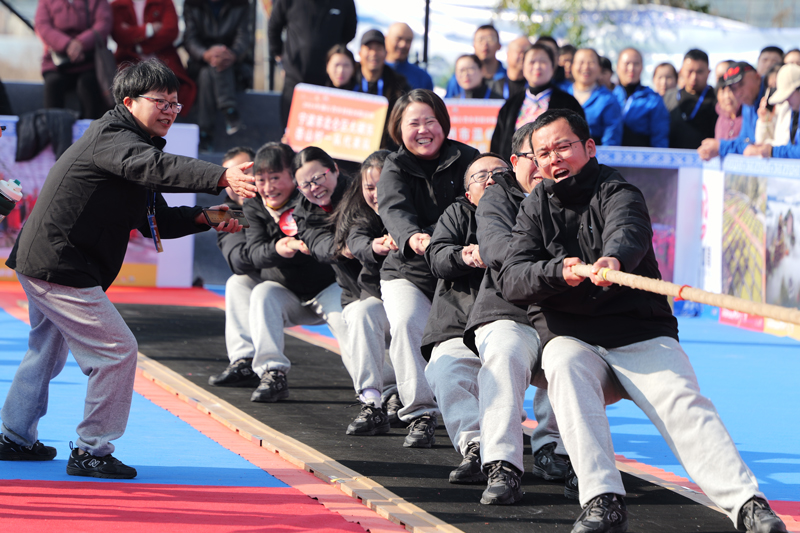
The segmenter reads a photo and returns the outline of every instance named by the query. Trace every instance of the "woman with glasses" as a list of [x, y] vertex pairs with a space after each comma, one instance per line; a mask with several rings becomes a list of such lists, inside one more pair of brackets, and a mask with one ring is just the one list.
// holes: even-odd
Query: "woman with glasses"
[[360, 412], [346, 430], [347, 435], [373, 435], [387, 433], [390, 429], [389, 418], [382, 404], [384, 388], [385, 329], [377, 325], [369, 312], [372, 302], [362, 304], [360, 287], [358, 281], [362, 266], [346, 246], [338, 249], [335, 244], [335, 227], [331, 216], [334, 210], [341, 202], [352, 181], [342, 174], [333, 160], [323, 149], [312, 146], [304, 149], [296, 155], [292, 164], [293, 175], [303, 196], [293, 215], [297, 223], [298, 237], [305, 242], [312, 257], [321, 263], [331, 265], [336, 275], [336, 280], [341, 288], [341, 296], [338, 309], [326, 310], [328, 314], [339, 313], [341, 322], [340, 331], [336, 333], [344, 363], [351, 376], [361, 408]]
[[570, 109], [582, 115], [585, 113], [575, 98], [560, 89], [552, 83], [556, 65], [552, 49], [543, 44], [537, 42], [526, 52], [523, 62], [523, 74], [527, 83], [526, 90], [511, 96], [499, 111], [497, 123], [491, 142], [491, 151], [498, 154], [508, 161], [512, 155], [511, 146], [514, 133], [524, 125], [532, 122], [548, 109]]
[[[38, 421], [47, 411], [49, 381], [61, 373], [69, 350], [88, 377], [85, 416], [77, 428], [78, 440], [67, 461], [67, 475], [125, 479], [134, 478], [138, 472], [110, 455], [116, 449], [111, 442], [124, 434], [130, 409], [137, 358], [137, 341], [105, 293], [120, 272], [132, 229], [152, 238], [155, 249], [162, 252], [161, 238], [176, 238], [210, 229], [200, 207], [168, 207], [160, 192], [205, 192], [216, 195], [229, 185], [238, 196], [254, 197], [253, 178], [243, 173], [252, 163], [226, 168], [214, 164], [163, 152], [166, 136], [179, 110], [177, 77], [161, 62], [153, 58], [118, 72], [112, 88], [118, 106], [91, 124], [85, 133], [61, 156], [51, 170], [36, 203], [6, 263], [15, 270], [29, 301], [31, 325], [29, 348], [12, 382], [1, 414], [0, 458], [15, 460], [49, 460], [55, 458], [57, 449], [40, 444], [37, 432]], [[242, 227], [235, 220], [218, 225], [217, 231], [238, 232]]]
[[400, 419], [410, 425], [404, 446], [428, 448], [435, 442], [434, 434], [440, 412], [432, 391], [424, 375], [425, 361], [421, 352], [422, 337], [436, 286], [436, 280], [423, 256], [437, 222], [446, 208], [465, 192], [463, 178], [467, 166], [478, 154], [477, 150], [458, 142], [447, 139], [450, 128], [450, 119], [443, 101], [432, 91], [416, 89], [399, 99], [392, 112], [388, 130], [400, 148], [386, 159], [378, 186], [378, 208], [381, 218], [398, 249], [389, 253], [381, 270], [381, 292], [391, 331], [390, 357], [397, 377], [398, 391], [403, 407], [399, 414]]

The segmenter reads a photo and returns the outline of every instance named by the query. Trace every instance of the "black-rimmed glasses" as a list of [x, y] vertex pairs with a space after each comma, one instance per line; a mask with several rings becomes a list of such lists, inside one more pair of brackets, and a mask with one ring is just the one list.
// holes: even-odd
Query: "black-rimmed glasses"
[[182, 104], [177, 103], [173, 103], [163, 99], [141, 95], [138, 97], [144, 98], [154, 103], [159, 111], [167, 111], [170, 107], [177, 115], [182, 109]]

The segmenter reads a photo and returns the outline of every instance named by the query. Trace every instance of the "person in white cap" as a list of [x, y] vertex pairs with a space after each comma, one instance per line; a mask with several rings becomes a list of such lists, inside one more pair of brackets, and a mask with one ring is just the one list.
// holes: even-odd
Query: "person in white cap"
[[[768, 130], [769, 126], [773, 126], [773, 134], [771, 139], [767, 139], [762, 143], [747, 146], [743, 152], [745, 156], [775, 157], [786, 158], [800, 158], [800, 138], [798, 130], [798, 124], [800, 116], [800, 66], [792, 64], [782, 66], [778, 73], [776, 90], [770, 97], [765, 96], [762, 100], [758, 111], [759, 115], [756, 130]], [[767, 104], [776, 106], [772, 114], [767, 108]]]

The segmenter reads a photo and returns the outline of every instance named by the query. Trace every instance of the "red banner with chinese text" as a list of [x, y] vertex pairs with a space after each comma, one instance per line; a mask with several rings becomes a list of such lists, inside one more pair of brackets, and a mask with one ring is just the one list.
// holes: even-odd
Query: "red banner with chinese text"
[[495, 129], [499, 110], [504, 104], [506, 100], [466, 99], [444, 99], [451, 121], [451, 128], [449, 138], [462, 142], [473, 147], [482, 153], [490, 151], [491, 139]]
[[361, 162], [373, 152], [379, 149], [388, 107], [388, 101], [385, 97], [299, 83], [295, 88], [286, 133], [289, 145], [297, 151], [312, 145], [324, 149], [332, 158]]

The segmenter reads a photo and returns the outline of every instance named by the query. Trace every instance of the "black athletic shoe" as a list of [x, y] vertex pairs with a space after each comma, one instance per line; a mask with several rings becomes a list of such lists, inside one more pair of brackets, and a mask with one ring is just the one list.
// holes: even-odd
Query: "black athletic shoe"
[[437, 426], [437, 419], [436, 415], [422, 415], [411, 422], [408, 427], [409, 432], [405, 439], [403, 446], [417, 448], [430, 448], [435, 442], [435, 430]]
[[393, 427], [404, 425], [403, 424], [399, 417], [399, 411], [403, 406], [398, 394], [397, 392], [390, 394], [384, 404], [390, 425]]
[[521, 488], [521, 474], [514, 466], [507, 462], [503, 461], [494, 461], [485, 465], [485, 469], [488, 473], [488, 485], [481, 497], [480, 503], [486, 505], [509, 505], [521, 500], [524, 494]]
[[569, 499], [579, 500], [579, 484], [578, 478], [575, 472], [571, 462], [568, 461], [568, 471], [565, 480], [564, 496]]
[[252, 370], [252, 358], [245, 358], [233, 362], [221, 373], [215, 376], [210, 376], [208, 381], [209, 385], [216, 386], [239, 387], [254, 387], [258, 385], [260, 381], [259, 376]]
[[627, 516], [627, 509], [623, 498], [615, 494], [607, 493], [596, 497], [586, 505], [573, 526], [572, 533], [625, 533], [628, 527]]
[[258, 386], [251, 396], [251, 402], [275, 402], [289, 397], [289, 390], [286, 376], [282, 371], [272, 370], [265, 373], [262, 377]]
[[361, 403], [361, 409], [358, 415], [349, 425], [346, 431], [346, 435], [369, 436], [388, 433], [391, 428], [388, 417], [382, 407], [376, 407], [370, 404], [365, 403]]
[[567, 476], [568, 468], [567, 460], [562, 456], [555, 454], [556, 443], [552, 442], [545, 445], [538, 449], [534, 454], [534, 463], [532, 468], [532, 472], [534, 476], [550, 481], [564, 480]]
[[455, 484], [463, 484], [484, 483], [487, 481], [487, 477], [481, 469], [480, 443], [473, 441], [468, 444], [467, 449], [462, 461], [457, 468], [450, 472], [449, 477], [449, 482]]
[[767, 501], [761, 498], [753, 497], [745, 503], [740, 512], [740, 519], [745, 528], [748, 533], [785, 533], [787, 530], [785, 525], [781, 519], [772, 511]]
[[79, 450], [76, 448], [71, 452], [66, 469], [67, 475], [90, 477], [116, 479], [131, 479], [137, 476], [137, 471], [133, 468], [125, 465], [110, 454], [102, 457], [93, 456], [87, 452], [82, 455], [79, 454]]
[[45, 461], [54, 459], [57, 454], [57, 450], [53, 447], [46, 446], [37, 440], [31, 447], [27, 447], [20, 445], [9, 439], [4, 435], [0, 433], [0, 460], [9, 461]]

